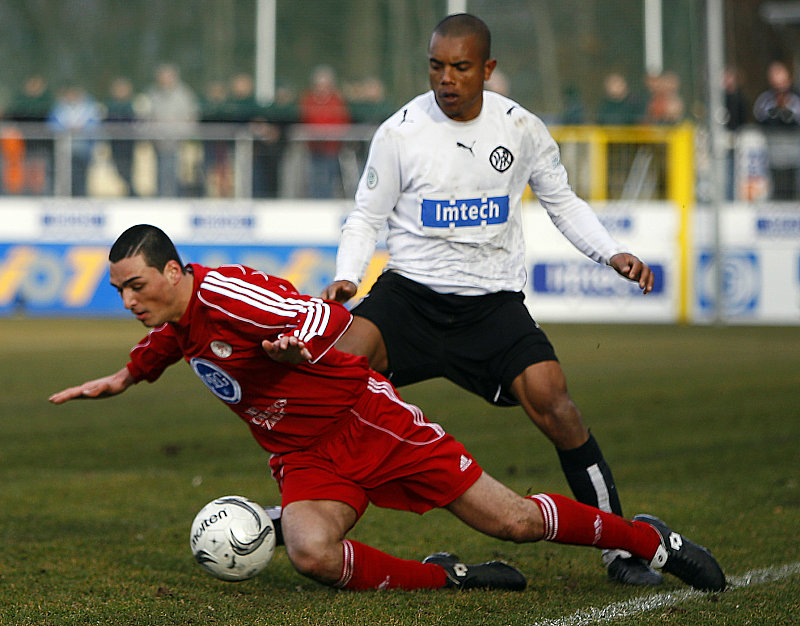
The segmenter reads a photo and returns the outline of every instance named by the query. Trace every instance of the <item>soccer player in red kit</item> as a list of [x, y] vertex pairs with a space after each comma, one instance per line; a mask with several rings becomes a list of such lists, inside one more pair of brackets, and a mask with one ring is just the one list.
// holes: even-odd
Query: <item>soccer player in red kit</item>
[[400, 559], [346, 537], [369, 504], [421, 513], [443, 506], [470, 526], [491, 536], [520, 543], [541, 540], [627, 550], [700, 590], [724, 590], [726, 577], [710, 552], [668, 528], [661, 520], [645, 514], [629, 520], [556, 494], [521, 497], [485, 473], [464, 447], [436, 424], [428, 421], [418, 407], [403, 402], [388, 381], [368, 367], [366, 359], [341, 352], [334, 345], [350, 324], [351, 314], [341, 305], [298, 293], [289, 282], [237, 264], [213, 269], [195, 264], [184, 266], [167, 234], [152, 225], [137, 225], [122, 233], [109, 254], [111, 283], [120, 291], [124, 306], [152, 331], [132, 350], [129, 363], [116, 373], [52, 394], [50, 401], [57, 404], [76, 398], [97, 398], [118, 394], [141, 380], [155, 381], [168, 366], [184, 358], [210, 391], [246, 421], [259, 444], [272, 454], [270, 465], [281, 491], [283, 510], [281, 524], [288, 557], [298, 572], [324, 584], [349, 589], [411, 589], [460, 588], [525, 589], [526, 579], [518, 570], [500, 561], [465, 566], [453, 554], [438, 552], [420, 562]]

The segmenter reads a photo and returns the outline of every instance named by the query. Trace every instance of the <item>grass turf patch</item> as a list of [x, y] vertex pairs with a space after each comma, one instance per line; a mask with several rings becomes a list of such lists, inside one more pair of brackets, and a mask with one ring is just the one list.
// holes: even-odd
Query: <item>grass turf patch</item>
[[[0, 469], [4, 549], [0, 553], [0, 623], [29, 624], [210, 624], [516, 624], [580, 622], [582, 611], [680, 592], [687, 588], [671, 576], [660, 589], [633, 589], [609, 583], [594, 550], [549, 544], [515, 545], [482, 536], [441, 510], [422, 516], [370, 508], [351, 536], [401, 557], [419, 559], [436, 550], [452, 550], [469, 562], [501, 557], [521, 568], [530, 579], [525, 593], [400, 592], [352, 593], [332, 591], [295, 574], [281, 547], [267, 570], [252, 580], [234, 584], [213, 580], [193, 562], [188, 545], [189, 526], [198, 508], [217, 496], [236, 492], [266, 504], [278, 502], [278, 492], [267, 471], [267, 456], [253, 441], [246, 426], [203, 388], [187, 366], [178, 364], [153, 385], [142, 383], [118, 398], [50, 406], [46, 396], [59, 389], [116, 371], [126, 362], [128, 348], [144, 334], [136, 324], [119, 320], [1, 320], [3, 394], [0, 403]], [[714, 551], [729, 577], [800, 561], [795, 529], [800, 528], [800, 493], [797, 450], [800, 328], [789, 328], [555, 325], [545, 328], [555, 345], [574, 398], [612, 466], [627, 515], [649, 511]], [[488, 471], [520, 493], [567, 491], [553, 448], [518, 409], [498, 409], [442, 380], [401, 388], [401, 394], [462, 441]], [[796, 572], [782, 578], [713, 595], [695, 594], [678, 603], [618, 616], [614, 623], [720, 624], [795, 623], [800, 578]]]

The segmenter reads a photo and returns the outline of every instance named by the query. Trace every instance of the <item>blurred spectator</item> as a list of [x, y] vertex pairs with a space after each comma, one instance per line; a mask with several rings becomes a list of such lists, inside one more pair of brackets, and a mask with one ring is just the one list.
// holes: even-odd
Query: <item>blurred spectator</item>
[[484, 89], [490, 91], [494, 92], [507, 97], [510, 97], [510, 83], [506, 75], [501, 71], [495, 68], [489, 80], [484, 82]]
[[162, 196], [173, 196], [185, 195], [186, 186], [181, 183], [179, 175], [181, 140], [192, 132], [199, 117], [199, 107], [196, 96], [189, 87], [182, 82], [178, 68], [171, 64], [163, 64], [157, 68], [155, 84], [147, 92], [147, 109], [143, 118], [154, 125], [153, 132], [159, 139], [154, 142], [157, 159], [158, 193]]
[[[233, 193], [233, 178], [232, 163], [234, 144], [232, 140], [224, 139], [215, 139], [206, 137], [203, 141], [204, 179], [206, 194], [212, 197], [231, 197]], [[205, 123], [222, 123], [228, 120], [227, 112], [229, 92], [225, 81], [213, 80], [206, 84], [201, 104], [201, 121]]]
[[[105, 103], [105, 122], [117, 124], [131, 124], [136, 118], [133, 105], [134, 95], [133, 83], [127, 77], [117, 77], [111, 83], [109, 91], [109, 97]], [[135, 144], [132, 137], [127, 138], [111, 139], [110, 143], [111, 157], [118, 173], [126, 185], [127, 195], [132, 196], [136, 194], [133, 183], [133, 161]]]
[[94, 145], [94, 139], [90, 136], [93, 130], [97, 128], [102, 117], [100, 108], [95, 100], [79, 85], [73, 83], [69, 83], [60, 89], [54, 106], [48, 118], [48, 123], [55, 132], [62, 133], [69, 133], [72, 160], [71, 165], [71, 196], [86, 196], [87, 173]]
[[763, 126], [766, 133], [772, 183], [772, 199], [785, 200], [798, 198], [798, 176], [800, 172], [800, 155], [798, 131], [800, 124], [800, 95], [793, 85], [792, 76], [788, 66], [781, 61], [774, 61], [767, 68], [768, 89], [759, 95], [754, 103], [753, 112], [756, 121]]
[[363, 80], [351, 85], [346, 96], [353, 123], [374, 124], [380, 124], [395, 112], [395, 107], [387, 101], [385, 83], [379, 78], [371, 75]]
[[[14, 175], [7, 182], [6, 193], [26, 193], [34, 195], [41, 195], [52, 192], [53, 142], [49, 139], [39, 138], [27, 139], [20, 143], [20, 131], [8, 131], [11, 142], [4, 144], [4, 156], [12, 158], [13, 172], [5, 172]], [[33, 74], [26, 78], [21, 88], [13, 97], [4, 117], [9, 121], [45, 123], [54, 104], [54, 98], [45, 78], [39, 74]]]
[[645, 113], [645, 122], [652, 124], [672, 124], [680, 122], [683, 118], [685, 108], [683, 100], [680, 95], [680, 80], [677, 74], [673, 72], [667, 72], [657, 75], [648, 75], [647, 83], [650, 94]]
[[54, 98], [44, 77], [38, 73], [26, 78], [20, 91], [14, 95], [6, 116], [9, 119], [16, 121], [46, 121], [54, 103]]
[[724, 92], [725, 114], [725, 125], [730, 134], [725, 153], [726, 169], [725, 191], [727, 200], [732, 201], [735, 196], [736, 177], [735, 164], [735, 142], [732, 134], [747, 123], [748, 107], [745, 97], [739, 86], [738, 69], [729, 66], [723, 70], [722, 79], [722, 85]]
[[748, 122], [748, 105], [745, 96], [741, 90], [740, 85], [738, 69], [734, 67], [728, 67], [723, 71], [722, 80], [722, 84], [724, 92], [726, 115], [725, 126], [730, 131], [735, 131]]
[[753, 110], [756, 121], [761, 125], [783, 128], [796, 128], [800, 122], [800, 96], [793, 86], [791, 74], [786, 64], [778, 60], [769, 65], [767, 72], [768, 89], [759, 95], [755, 101]]
[[[273, 123], [266, 107], [261, 106], [256, 99], [254, 81], [250, 74], [240, 72], [233, 76], [230, 85], [230, 95], [226, 105], [226, 115], [229, 122], [246, 125], [253, 136], [252, 193], [253, 197], [276, 197], [278, 188], [278, 171], [282, 146], [281, 141], [282, 134], [280, 117]], [[290, 121], [296, 121], [296, 112]], [[280, 91], [275, 97], [282, 96]]]
[[[346, 130], [343, 126], [349, 124], [351, 120], [350, 112], [342, 95], [336, 85], [336, 78], [333, 69], [327, 66], [319, 66], [313, 71], [310, 88], [303, 94], [299, 104], [300, 122], [315, 126], [321, 137], [338, 136]], [[342, 175], [339, 160], [339, 151], [342, 145], [337, 141], [326, 140], [324, 141], [310, 141], [309, 148], [311, 158], [310, 179], [310, 195], [314, 198], [325, 198], [342, 197], [343, 193]]]
[[254, 90], [254, 82], [252, 76], [246, 73], [236, 73], [230, 81], [230, 90], [228, 98], [225, 104], [226, 114], [227, 121], [242, 122], [248, 122], [259, 117], [263, 114], [263, 110], [256, 100]]
[[225, 120], [225, 112], [228, 96], [228, 90], [224, 81], [218, 80], [214, 80], [207, 83], [204, 90], [203, 96], [200, 102], [200, 120], [206, 122], [220, 122]]
[[299, 121], [298, 105], [295, 93], [288, 85], [279, 85], [276, 90], [274, 100], [263, 109], [264, 121], [255, 122], [251, 127], [257, 138], [254, 147], [253, 197], [277, 197], [281, 186], [281, 167], [288, 143], [287, 135], [289, 127]]
[[23, 135], [19, 128], [3, 124], [0, 128], [0, 169], [3, 177], [0, 183], [0, 192], [8, 194], [17, 194], [22, 193], [25, 187], [25, 143]]
[[564, 90], [564, 108], [562, 113], [560, 122], [563, 124], [581, 124], [585, 122], [585, 107], [580, 94], [578, 87], [574, 85], [567, 85]]
[[624, 125], [635, 124], [641, 121], [643, 110], [641, 101], [631, 91], [625, 77], [617, 72], [612, 72], [604, 78], [604, 96], [600, 103], [597, 113], [597, 124], [612, 125]]

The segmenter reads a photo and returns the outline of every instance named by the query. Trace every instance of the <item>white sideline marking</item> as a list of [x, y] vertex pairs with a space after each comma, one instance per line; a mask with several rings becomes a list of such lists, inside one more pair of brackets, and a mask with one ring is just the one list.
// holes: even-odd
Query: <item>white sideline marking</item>
[[[674, 592], [667, 592], [632, 600], [612, 604], [602, 608], [593, 608], [581, 610], [569, 616], [552, 620], [537, 621], [533, 626], [580, 626], [612, 621], [650, 611], [676, 605], [688, 600], [703, 597], [707, 593], [691, 589]], [[727, 582], [727, 590], [731, 590], [780, 580], [791, 576], [800, 573], [800, 562], [780, 566], [750, 571], [741, 576], [729, 578]]]

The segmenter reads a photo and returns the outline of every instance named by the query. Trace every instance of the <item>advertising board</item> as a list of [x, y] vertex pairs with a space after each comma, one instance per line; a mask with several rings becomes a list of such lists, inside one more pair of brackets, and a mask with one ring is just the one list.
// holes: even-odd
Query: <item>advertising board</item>
[[[239, 262], [289, 279], [302, 291], [316, 296], [333, 277], [340, 228], [349, 208], [350, 202], [290, 201], [97, 200], [19, 199], [0, 201], [0, 316], [18, 315], [123, 316], [116, 291], [108, 284], [107, 255], [109, 246], [124, 229], [136, 223], [152, 223], [164, 229], [173, 238], [184, 261], [213, 265]], [[671, 203], [604, 204], [594, 206], [602, 223], [621, 244], [649, 263], [656, 277], [654, 291], [643, 297], [635, 283], [623, 280], [611, 268], [589, 261], [559, 233], [539, 203], [526, 204], [523, 217], [527, 247], [526, 301], [535, 319], [544, 322], [664, 323], [683, 321], [708, 324], [716, 319], [717, 278], [712, 214], [706, 209], [695, 209], [689, 239], [680, 235], [679, 213]], [[749, 324], [800, 324], [800, 212], [780, 205], [730, 204], [720, 214], [720, 241], [723, 253], [720, 282], [724, 301], [722, 316], [725, 322]], [[380, 243], [355, 302], [380, 272], [387, 256]]]

